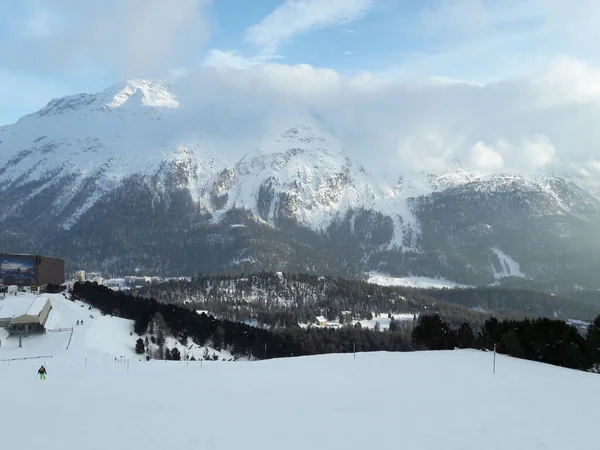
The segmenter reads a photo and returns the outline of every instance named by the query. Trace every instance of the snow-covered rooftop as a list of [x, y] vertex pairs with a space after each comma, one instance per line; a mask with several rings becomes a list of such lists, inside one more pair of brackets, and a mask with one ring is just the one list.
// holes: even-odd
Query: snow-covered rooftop
[[39, 316], [47, 302], [49, 301], [47, 297], [28, 294], [23, 295], [7, 296], [4, 300], [0, 301], [0, 319], [10, 319], [24, 315]]

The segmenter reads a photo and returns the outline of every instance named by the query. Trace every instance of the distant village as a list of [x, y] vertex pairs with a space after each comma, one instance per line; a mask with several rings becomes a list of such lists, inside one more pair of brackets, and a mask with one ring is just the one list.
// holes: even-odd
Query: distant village
[[173, 280], [184, 281], [191, 281], [191, 277], [170, 277], [142, 276], [138, 275], [134, 276], [127, 276], [115, 278], [106, 278], [102, 276], [102, 274], [95, 272], [87, 272], [83, 270], [79, 270], [75, 272], [74, 281], [82, 283], [89, 281], [106, 286], [114, 290], [127, 290], [145, 287], [149, 285], [162, 283]]

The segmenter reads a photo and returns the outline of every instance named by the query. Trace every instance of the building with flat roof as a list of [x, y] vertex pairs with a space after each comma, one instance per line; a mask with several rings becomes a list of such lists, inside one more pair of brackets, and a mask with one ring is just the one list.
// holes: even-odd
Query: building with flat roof
[[28, 332], [45, 331], [45, 325], [49, 316], [52, 306], [50, 300], [46, 297], [42, 295], [22, 294], [16, 295], [9, 295], [0, 301], [0, 327], [7, 328], [9, 332], [22, 331]]
[[30, 287], [34, 290], [40, 287], [50, 284], [59, 286], [65, 283], [65, 263], [64, 259], [57, 258], [39, 255], [19, 254], [0, 253], [0, 283], [6, 286], [13, 285], [24, 287]]

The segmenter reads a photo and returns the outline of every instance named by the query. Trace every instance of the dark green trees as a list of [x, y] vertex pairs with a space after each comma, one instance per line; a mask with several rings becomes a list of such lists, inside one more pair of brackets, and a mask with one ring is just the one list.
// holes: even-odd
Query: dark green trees
[[136, 344], [135, 348], [136, 354], [140, 355], [144, 353], [145, 352], [145, 348], [144, 341], [140, 338], [138, 338], [136, 342]]

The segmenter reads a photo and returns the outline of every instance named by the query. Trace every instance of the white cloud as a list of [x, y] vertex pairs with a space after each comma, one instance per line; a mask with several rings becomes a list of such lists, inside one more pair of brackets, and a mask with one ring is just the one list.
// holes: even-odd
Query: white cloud
[[409, 17], [404, 24], [407, 39], [421, 44], [408, 49], [403, 56], [402, 66], [396, 68], [401, 73], [419, 76], [438, 75], [488, 81], [517, 76], [528, 76], [537, 73], [558, 55], [568, 55], [574, 58], [600, 64], [600, 57], [593, 46], [600, 38], [600, 29], [597, 25], [597, 19], [600, 15], [600, 2], [593, 0], [576, 0], [572, 2], [561, 0], [426, 0], [416, 17]]
[[600, 160], [596, 160], [592, 159], [589, 163], [589, 167], [598, 174], [600, 175]]
[[252, 26], [246, 30], [245, 40], [262, 49], [261, 53], [262, 57], [267, 58], [274, 56], [281, 45], [290, 40], [297, 35], [309, 32], [315, 29], [348, 23], [363, 17], [371, 7], [374, 0], [286, 0], [283, 4], [267, 16], [258, 24]]
[[208, 53], [203, 62], [203, 66], [222, 68], [231, 68], [240, 69], [247, 68], [258, 63], [258, 61], [250, 58], [247, 58], [234, 51], [225, 51], [214, 49]]
[[[227, 65], [214, 64], [198, 72], [191, 72], [183, 84], [176, 85], [176, 96], [194, 110], [194, 117], [205, 117], [194, 109], [211, 104], [210, 118], [219, 122], [210, 125], [227, 131], [227, 139], [240, 139], [248, 142], [246, 149], [253, 148], [263, 135], [277, 125], [310, 122], [344, 141], [348, 155], [368, 167], [381, 168], [398, 173], [407, 170], [443, 171], [457, 162], [469, 169], [485, 172], [501, 171], [542, 173], [555, 172], [583, 178], [583, 168], [595, 179], [600, 179], [597, 144], [600, 140], [600, 97], [590, 96], [586, 103], [579, 102], [579, 83], [600, 81], [600, 73], [595, 68], [571, 61], [576, 69], [566, 71], [572, 75], [561, 79], [563, 89], [556, 93], [553, 84], [542, 81], [554, 77], [556, 63], [535, 77], [477, 85], [458, 81], [423, 80], [415, 82], [366, 73], [355, 76], [345, 76], [335, 71], [304, 65], [293, 66], [275, 63], [235, 64], [235, 55], [220, 55]], [[559, 66], [568, 65], [569, 61], [561, 60]]]
[[559, 57], [553, 61], [549, 69], [544, 76], [540, 77], [537, 82], [541, 90], [547, 93], [546, 98], [547, 105], [551, 104], [555, 101], [562, 102], [567, 98], [574, 102], [584, 102], [600, 100], [600, 70], [592, 67], [582, 61], [567, 57]]
[[4, 68], [16, 70], [28, 70], [35, 69], [68, 71], [74, 67], [79, 68], [86, 65], [96, 67], [100, 70], [117, 70], [122, 78], [154, 75], [184, 64], [200, 50], [209, 37], [209, 24], [206, 18], [206, 8], [211, 0], [179, 0], [172, 2], [161, 0], [105, 0], [101, 2], [92, 2], [77, 0], [49, 0], [42, 2], [29, 1], [30, 14], [21, 25], [24, 32], [0, 43], [0, 52], [3, 56]]
[[531, 139], [526, 141], [523, 146], [524, 152], [529, 160], [530, 165], [534, 168], [544, 168], [551, 165], [556, 155], [556, 149], [546, 136], [535, 136]]
[[502, 170], [504, 165], [504, 159], [501, 153], [488, 146], [483, 142], [479, 141], [473, 146], [471, 154], [472, 154], [472, 163], [477, 169], [485, 171], [495, 171]]

